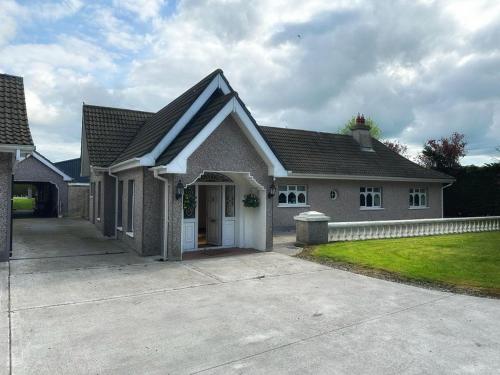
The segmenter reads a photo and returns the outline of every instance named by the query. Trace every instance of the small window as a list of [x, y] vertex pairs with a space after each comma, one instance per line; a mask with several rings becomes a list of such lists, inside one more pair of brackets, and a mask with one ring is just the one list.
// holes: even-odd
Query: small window
[[305, 206], [307, 203], [307, 189], [305, 185], [279, 185], [278, 190], [279, 188], [278, 200], [279, 206]]
[[101, 216], [101, 181], [98, 181], [97, 188], [97, 219], [100, 220]]
[[382, 187], [360, 187], [360, 208], [370, 209], [381, 208], [382, 206]]
[[134, 180], [129, 180], [128, 183], [128, 190], [127, 211], [127, 232], [132, 233], [134, 232], [134, 219], [133, 221], [134, 213], [135, 198], [134, 187]]
[[409, 204], [410, 208], [423, 208], [427, 207], [427, 189], [425, 188], [410, 188], [409, 191]]
[[122, 227], [123, 215], [123, 181], [119, 181], [118, 184], [117, 208], [117, 227], [120, 228]]

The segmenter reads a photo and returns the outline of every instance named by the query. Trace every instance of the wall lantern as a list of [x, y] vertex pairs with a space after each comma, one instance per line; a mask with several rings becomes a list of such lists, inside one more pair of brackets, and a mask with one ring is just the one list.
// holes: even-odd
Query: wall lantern
[[276, 192], [276, 187], [274, 183], [274, 181], [269, 188], [268, 197], [269, 198], [273, 198], [275, 196]]
[[183, 196], [184, 188], [183, 184], [182, 184], [181, 180], [179, 180], [176, 186], [175, 196], [176, 200], [178, 200]]

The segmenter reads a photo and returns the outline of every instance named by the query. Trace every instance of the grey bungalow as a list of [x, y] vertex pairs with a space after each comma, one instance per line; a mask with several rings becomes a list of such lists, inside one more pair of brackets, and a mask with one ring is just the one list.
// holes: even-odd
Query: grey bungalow
[[162, 254], [170, 260], [181, 260], [183, 253], [207, 247], [236, 247], [263, 250], [272, 249], [272, 231], [294, 226], [293, 216], [303, 211], [316, 210], [324, 212], [336, 221], [429, 218], [442, 216], [442, 187], [453, 181], [450, 176], [423, 168], [400, 156], [369, 136], [369, 129], [360, 118], [351, 135], [342, 135], [309, 131], [258, 126], [243, 102], [232, 88], [221, 70], [216, 70], [156, 113], [88, 105], [83, 105], [82, 132], [82, 176], [90, 176], [91, 186], [89, 214], [91, 220], [105, 235], [114, 236], [130, 245], [139, 253], [145, 255]]

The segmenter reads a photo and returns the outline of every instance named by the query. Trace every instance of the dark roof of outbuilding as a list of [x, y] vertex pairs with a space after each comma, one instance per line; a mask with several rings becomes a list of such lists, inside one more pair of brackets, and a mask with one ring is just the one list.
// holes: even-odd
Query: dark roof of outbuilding
[[144, 124], [147, 119], [151, 117], [154, 113], [124, 109], [89, 105], [83, 104], [83, 122], [87, 145], [90, 165], [100, 167], [107, 167], [113, 163], [120, 154], [125, 150], [139, 130]]
[[81, 158], [77, 158], [53, 163], [56, 167], [72, 178], [74, 183], [89, 183], [89, 177], [81, 177]]
[[132, 141], [114, 163], [118, 163], [136, 157], [140, 157], [151, 151], [172, 128], [182, 116], [191, 106], [217, 75], [223, 71], [217, 69], [182, 94], [149, 118], [138, 132]]
[[31, 135], [28, 122], [25, 99], [23, 78], [4, 74], [0, 74], [0, 144], [17, 145], [33, 145], [33, 141]]
[[352, 136], [321, 132], [271, 127], [260, 127], [267, 140], [282, 162], [286, 170], [296, 173], [305, 174], [366, 176], [412, 178], [433, 179], [453, 179], [444, 173], [424, 168], [397, 154], [378, 141], [373, 139], [373, 152], [361, 150], [359, 145]]
[[220, 89], [214, 92], [211, 97], [206, 103], [184, 128], [174, 140], [160, 156], [157, 160], [156, 165], [166, 165], [176, 157], [196, 136], [225, 105], [236, 95], [234, 92], [224, 95]]

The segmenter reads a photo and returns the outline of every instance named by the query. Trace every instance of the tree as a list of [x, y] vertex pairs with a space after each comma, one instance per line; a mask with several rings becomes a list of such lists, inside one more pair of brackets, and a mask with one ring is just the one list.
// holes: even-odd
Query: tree
[[407, 145], [404, 144], [396, 140], [397, 141], [384, 140], [382, 143], [390, 149], [395, 152], [404, 157], [408, 157], [408, 149]]
[[[370, 134], [373, 138], [378, 139], [380, 138], [382, 133], [380, 128], [379, 127], [370, 117], [365, 120], [365, 124], [370, 126]], [[353, 116], [344, 126], [344, 127], [340, 129], [340, 133], [343, 134], [349, 134], [352, 128], [356, 123], [356, 116]]]
[[418, 163], [425, 167], [439, 170], [447, 172], [456, 169], [460, 167], [460, 158], [466, 155], [465, 148], [467, 143], [465, 140], [465, 135], [455, 132], [448, 138], [442, 138], [438, 140], [432, 139], [428, 140], [424, 145], [423, 151], [417, 158]]

